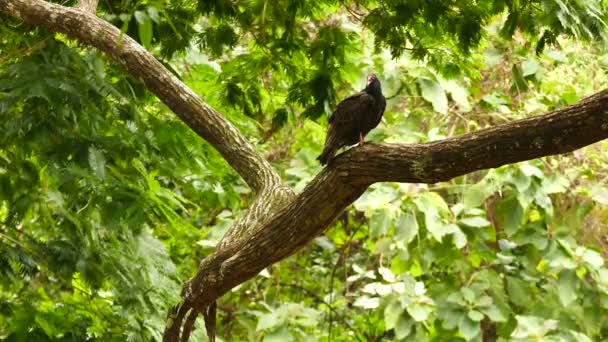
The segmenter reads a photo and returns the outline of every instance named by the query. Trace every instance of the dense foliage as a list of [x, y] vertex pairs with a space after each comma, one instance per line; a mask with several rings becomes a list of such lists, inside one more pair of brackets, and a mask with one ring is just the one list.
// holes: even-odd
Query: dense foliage
[[[160, 340], [168, 308], [178, 302], [180, 287], [252, 200], [250, 190], [207, 143], [203, 142], [134, 79], [97, 52], [59, 35], [0, 15], [0, 338], [11, 340]], [[298, 192], [321, 168], [315, 160], [324, 140], [326, 116], [336, 102], [363, 87], [365, 73], [373, 71], [380, 77], [388, 103], [384, 121], [368, 140], [405, 143], [432, 141], [563, 107], [606, 87], [605, 8], [601, 1], [330, 1], [156, 1], [138, 2], [101, 0], [98, 14], [138, 40], [209, 103], [241, 129]], [[375, 184], [327, 232], [301, 253], [268, 269], [224, 297], [219, 304], [218, 336], [227, 340], [307, 341], [312, 340], [527, 340], [586, 341], [608, 339], [608, 242], [608, 195], [604, 143], [564, 156], [545, 158], [475, 173], [441, 184]]]

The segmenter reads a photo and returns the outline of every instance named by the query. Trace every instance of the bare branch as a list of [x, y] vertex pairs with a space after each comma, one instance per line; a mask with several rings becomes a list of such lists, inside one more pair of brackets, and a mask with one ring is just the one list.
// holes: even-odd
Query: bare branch
[[64, 33], [70, 37], [104, 51], [116, 62], [123, 66], [131, 75], [140, 81], [198, 134], [217, 149], [228, 162], [257, 193], [268, 186], [275, 186], [280, 183], [280, 178], [267, 161], [263, 158], [237, 129], [221, 115], [205, 103], [190, 89], [171, 73], [143, 47], [109, 23], [88, 12], [78, 9], [66, 7], [38, 0], [0, 0], [0, 10], [33, 25], [45, 27], [53, 31]]
[[80, 9], [86, 12], [88, 12], [94, 14], [96, 13], [97, 6], [98, 4], [98, 0], [79, 0], [76, 6], [76, 8]]

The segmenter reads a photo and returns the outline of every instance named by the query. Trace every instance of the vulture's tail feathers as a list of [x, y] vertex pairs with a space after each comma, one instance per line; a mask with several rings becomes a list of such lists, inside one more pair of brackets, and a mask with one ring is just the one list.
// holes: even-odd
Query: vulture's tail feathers
[[320, 161], [321, 165], [326, 165], [333, 158], [336, 153], [337, 149], [333, 146], [326, 146], [321, 154], [317, 158], [318, 161]]
[[334, 134], [330, 134], [327, 138], [322, 152], [317, 158], [318, 162], [319, 160], [322, 166], [328, 164], [335, 155], [338, 149], [341, 147], [338, 140]]

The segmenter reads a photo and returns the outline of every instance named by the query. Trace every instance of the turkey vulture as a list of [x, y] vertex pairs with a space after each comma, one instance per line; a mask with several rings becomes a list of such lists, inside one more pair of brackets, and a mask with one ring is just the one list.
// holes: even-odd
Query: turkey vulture
[[343, 100], [338, 105], [330, 117], [328, 123], [328, 128], [324, 148], [321, 154], [317, 159], [323, 165], [327, 164], [341, 147], [353, 145], [357, 143], [362, 146], [363, 140], [367, 133], [378, 125], [382, 117], [386, 106], [386, 102], [385, 98], [382, 94], [381, 85], [376, 75], [372, 74], [367, 77], [367, 84], [364, 90]]

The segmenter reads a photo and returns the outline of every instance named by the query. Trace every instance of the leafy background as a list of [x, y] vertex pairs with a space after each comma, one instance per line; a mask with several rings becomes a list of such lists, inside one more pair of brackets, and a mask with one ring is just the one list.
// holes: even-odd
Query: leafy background
[[[210, 253], [222, 235], [253, 199], [249, 189], [217, 153], [187, 128], [136, 81], [102, 55], [63, 36], [0, 17], [0, 338], [10, 340], [112, 340], [145, 341], [161, 339], [168, 308], [178, 302], [181, 283], [194, 273], [199, 260]], [[314, 160], [323, 143], [327, 115], [336, 102], [361, 88], [367, 72], [377, 73], [389, 102], [383, 123], [368, 136], [370, 141], [404, 143], [429, 142], [561, 108], [606, 87], [605, 7], [598, 1], [451, 1], [342, 1], [301, 2], [292, 0], [239, 2], [220, 0], [194, 2], [177, 0], [140, 2], [124, 1], [101, 2], [98, 14], [139, 41], [208, 102], [244, 132], [298, 192], [322, 169]], [[297, 255], [273, 266], [222, 298], [219, 304], [219, 337], [224, 340], [300, 341], [321, 340], [437, 340], [510, 340], [587, 341], [608, 339], [608, 244], [607, 237], [608, 201], [605, 142], [575, 152], [474, 173], [440, 184], [376, 184], [351, 206], [330, 229]], [[201, 323], [195, 339], [204, 339]]]

